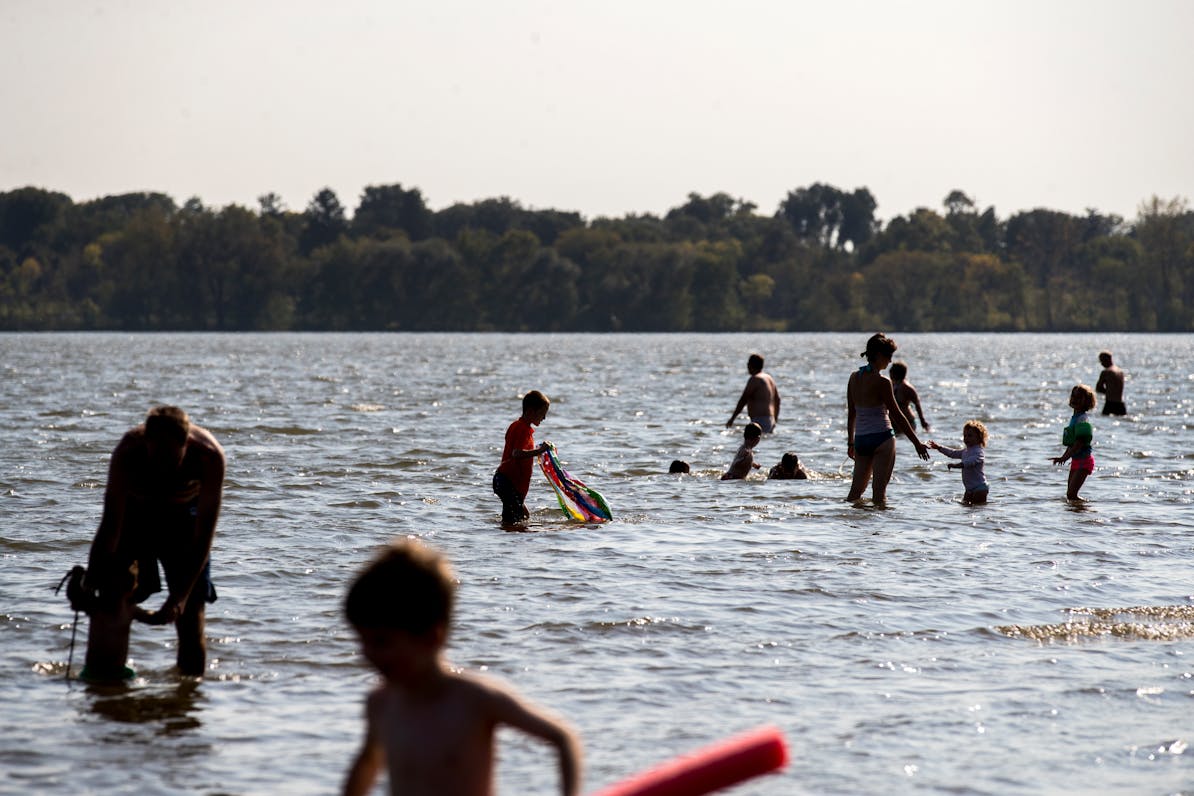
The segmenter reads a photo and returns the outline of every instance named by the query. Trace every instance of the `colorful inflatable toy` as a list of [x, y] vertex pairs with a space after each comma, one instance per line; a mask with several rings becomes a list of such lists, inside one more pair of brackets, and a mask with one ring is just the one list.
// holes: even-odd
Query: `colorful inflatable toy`
[[604, 522], [613, 519], [607, 503], [602, 495], [568, 473], [560, 463], [554, 445], [549, 445], [548, 450], [538, 457], [541, 468], [552, 487], [563, 511], [572, 519], [584, 522]]

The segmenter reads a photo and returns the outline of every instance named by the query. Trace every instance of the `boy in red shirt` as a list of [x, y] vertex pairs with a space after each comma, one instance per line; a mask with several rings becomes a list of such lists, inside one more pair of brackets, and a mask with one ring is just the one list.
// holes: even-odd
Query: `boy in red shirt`
[[549, 443], [545, 442], [537, 447], [534, 443], [534, 427], [539, 425], [546, 417], [551, 401], [540, 391], [532, 390], [522, 398], [522, 415], [510, 425], [506, 431], [501, 463], [493, 477], [493, 490], [503, 502], [502, 519], [503, 525], [515, 525], [530, 517], [525, 505], [525, 498], [529, 490], [534, 458], [548, 450]]

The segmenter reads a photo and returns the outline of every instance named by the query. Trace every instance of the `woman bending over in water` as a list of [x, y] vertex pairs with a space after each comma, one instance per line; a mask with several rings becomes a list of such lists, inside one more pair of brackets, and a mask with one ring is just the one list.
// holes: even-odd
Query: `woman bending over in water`
[[921, 459], [929, 460], [928, 451], [896, 402], [891, 381], [882, 372], [890, 363], [898, 345], [881, 333], [876, 333], [867, 342], [866, 351], [861, 354], [869, 363], [850, 375], [847, 392], [848, 418], [848, 454], [854, 462], [852, 484], [847, 500], [858, 501], [873, 477], [872, 497], [876, 506], [885, 504], [887, 486], [894, 468], [896, 450], [892, 420], [913, 444]]

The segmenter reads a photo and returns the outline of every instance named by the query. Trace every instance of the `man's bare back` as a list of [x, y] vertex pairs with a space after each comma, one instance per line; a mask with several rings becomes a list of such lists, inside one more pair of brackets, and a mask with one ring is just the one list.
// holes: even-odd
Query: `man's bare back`
[[749, 421], [758, 423], [765, 433], [771, 433], [778, 420], [781, 402], [778, 388], [773, 378], [763, 371], [763, 358], [756, 354], [752, 354], [748, 361], [748, 372], [751, 374], [740, 398], [726, 426], [730, 428], [738, 415], [745, 407]]
[[1100, 353], [1099, 358], [1103, 368], [1095, 387], [1095, 391], [1104, 395], [1104, 403], [1103, 414], [1122, 415], [1126, 414], [1126, 408], [1123, 402], [1123, 395], [1125, 379], [1124, 372], [1113, 363], [1111, 352], [1104, 351]]
[[[215, 599], [207, 574], [207, 564], [221, 503], [226, 460], [222, 448], [209, 431], [191, 423], [184, 412], [176, 407], [154, 407], [144, 423], [125, 433], [111, 456], [101, 521], [90, 549], [87, 578], [89, 586], [104, 592], [112, 580], [127, 573], [131, 562], [139, 563], [138, 586], [128, 599], [137, 604], [159, 589], [158, 563], [165, 570], [168, 596], [154, 616], [157, 624], [176, 624], [178, 635], [178, 665], [183, 674], [201, 676], [205, 670], [204, 603]], [[114, 656], [127, 647], [128, 622], [119, 615], [98, 620], [114, 638], [102, 640], [96, 636], [96, 659], [104, 658], [103, 650], [111, 650]], [[108, 668], [124, 664], [113, 660]]]

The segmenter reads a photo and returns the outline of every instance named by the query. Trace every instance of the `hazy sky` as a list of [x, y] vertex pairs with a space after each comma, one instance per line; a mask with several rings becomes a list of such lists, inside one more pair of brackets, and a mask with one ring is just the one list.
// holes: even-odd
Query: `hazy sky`
[[955, 187], [1003, 217], [1038, 206], [1079, 214], [1090, 208], [1131, 218], [1150, 195], [1194, 197], [1194, 3], [1189, 0], [906, 0], [586, 0], [319, 0], [0, 0], [0, 192], [29, 185], [65, 192], [77, 201], [139, 190], [165, 192], [180, 203], [196, 195], [208, 206], [257, 205], [257, 196], [275, 191], [292, 210], [303, 210], [316, 192], [330, 186], [351, 213], [366, 185], [418, 187], [432, 208], [506, 195], [530, 208], [580, 211], [586, 218], [664, 212], [685, 202], [687, 194], [725, 192], [771, 215], [789, 191], [821, 181], [846, 190], [866, 186], [876, 198], [883, 220], [940, 202]]

